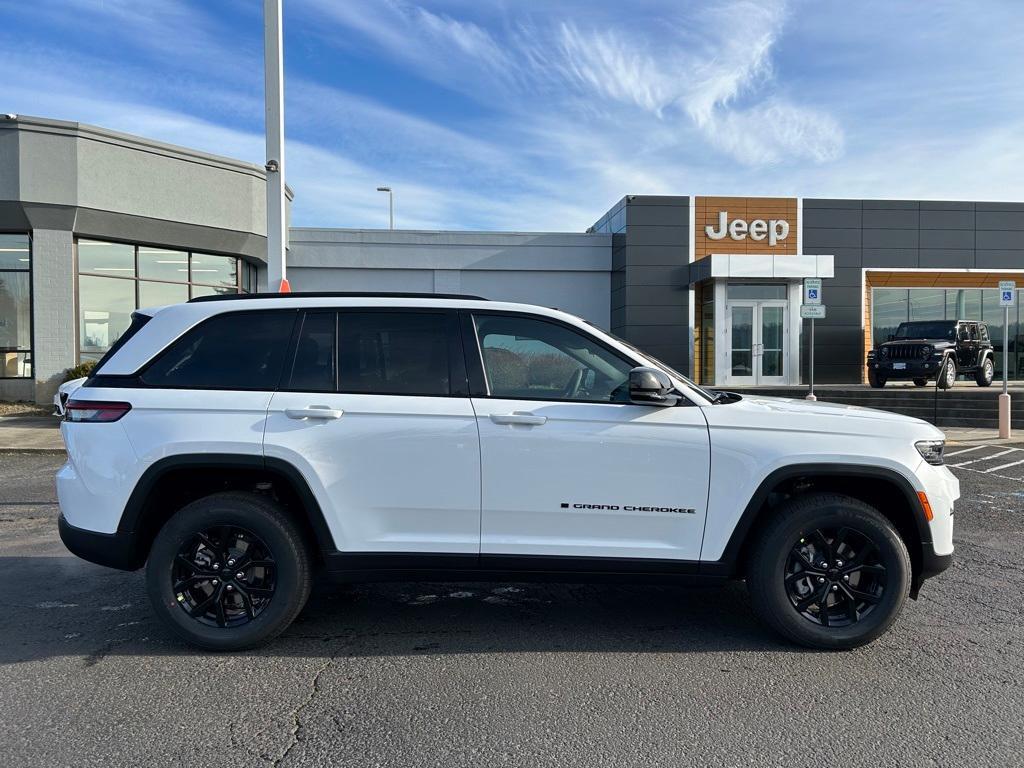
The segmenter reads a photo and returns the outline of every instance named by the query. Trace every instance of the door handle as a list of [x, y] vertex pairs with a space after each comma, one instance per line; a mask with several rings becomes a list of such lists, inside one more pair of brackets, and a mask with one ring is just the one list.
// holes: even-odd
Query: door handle
[[321, 406], [316, 405], [303, 408], [289, 408], [284, 410], [285, 415], [289, 418], [298, 420], [305, 419], [334, 420], [343, 417], [344, 411], [340, 409], [333, 409], [327, 406]]
[[528, 413], [522, 413], [516, 412], [508, 414], [491, 414], [490, 418], [495, 424], [524, 425], [538, 426], [546, 423], [547, 419], [546, 417]]

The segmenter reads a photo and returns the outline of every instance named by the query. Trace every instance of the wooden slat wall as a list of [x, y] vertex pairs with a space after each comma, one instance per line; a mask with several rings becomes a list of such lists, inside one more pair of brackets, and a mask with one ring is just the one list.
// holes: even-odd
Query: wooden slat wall
[[[712, 253], [797, 254], [797, 202], [795, 198], [717, 197], [695, 197], [695, 260], [703, 258]], [[759, 241], [748, 237], [737, 241], [727, 236], [720, 240], [712, 240], [705, 235], [705, 225], [717, 228], [720, 211], [727, 211], [729, 222], [739, 217], [749, 222], [755, 219], [786, 219], [790, 227], [788, 237], [770, 248], [767, 237]]]

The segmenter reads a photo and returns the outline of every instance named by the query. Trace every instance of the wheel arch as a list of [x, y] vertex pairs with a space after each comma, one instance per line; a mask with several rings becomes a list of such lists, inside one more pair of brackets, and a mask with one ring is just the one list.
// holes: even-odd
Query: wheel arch
[[704, 571], [731, 576], [743, 576], [749, 550], [760, 532], [772, 517], [773, 509], [788, 498], [810, 492], [824, 491], [840, 493], [863, 501], [876, 509], [893, 524], [907, 547], [913, 568], [911, 597], [915, 597], [924, 577], [924, 547], [931, 544], [931, 534], [918, 494], [909, 480], [896, 470], [878, 466], [823, 463], [792, 465], [777, 469], [765, 477], [747, 504], [719, 560], [701, 565]]
[[195, 499], [225, 490], [243, 490], [271, 495], [299, 527], [313, 552], [321, 557], [336, 548], [318, 501], [300, 471], [288, 462], [277, 458], [240, 454], [183, 454], [162, 458], [148, 467], [136, 484], [126, 504], [118, 526], [118, 533], [129, 535], [133, 540], [138, 567], [144, 564], [156, 534], [176, 510]]

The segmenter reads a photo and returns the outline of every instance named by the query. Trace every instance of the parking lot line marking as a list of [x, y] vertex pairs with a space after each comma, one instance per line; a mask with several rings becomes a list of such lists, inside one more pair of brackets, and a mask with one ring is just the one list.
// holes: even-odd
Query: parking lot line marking
[[982, 471], [986, 473], [990, 473], [998, 470], [1002, 470], [1010, 467], [1019, 465], [1024, 464], [1024, 460], [1021, 460], [988, 469]]
[[953, 456], [978, 450], [980, 450], [990, 446], [983, 445], [979, 446], [968, 448], [944, 454], [946, 458]]
[[[971, 464], [988, 461], [1011, 453], [1016, 449], [1010, 448], [991, 455], [951, 465], [951, 467], [962, 467]], [[1023, 461], [1016, 463], [1024, 463]]]

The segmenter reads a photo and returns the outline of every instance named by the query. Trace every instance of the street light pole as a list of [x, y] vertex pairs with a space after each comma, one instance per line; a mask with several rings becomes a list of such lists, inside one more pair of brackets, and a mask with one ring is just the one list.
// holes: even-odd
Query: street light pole
[[267, 211], [267, 282], [269, 292], [291, 292], [286, 275], [286, 234], [285, 230], [286, 210], [285, 187], [283, 62], [282, 0], [264, 0], [265, 52], [265, 104]]
[[394, 230], [394, 218], [393, 195], [393, 189], [389, 186], [381, 186], [376, 188], [378, 192], [387, 192], [389, 196], [389, 229]]

